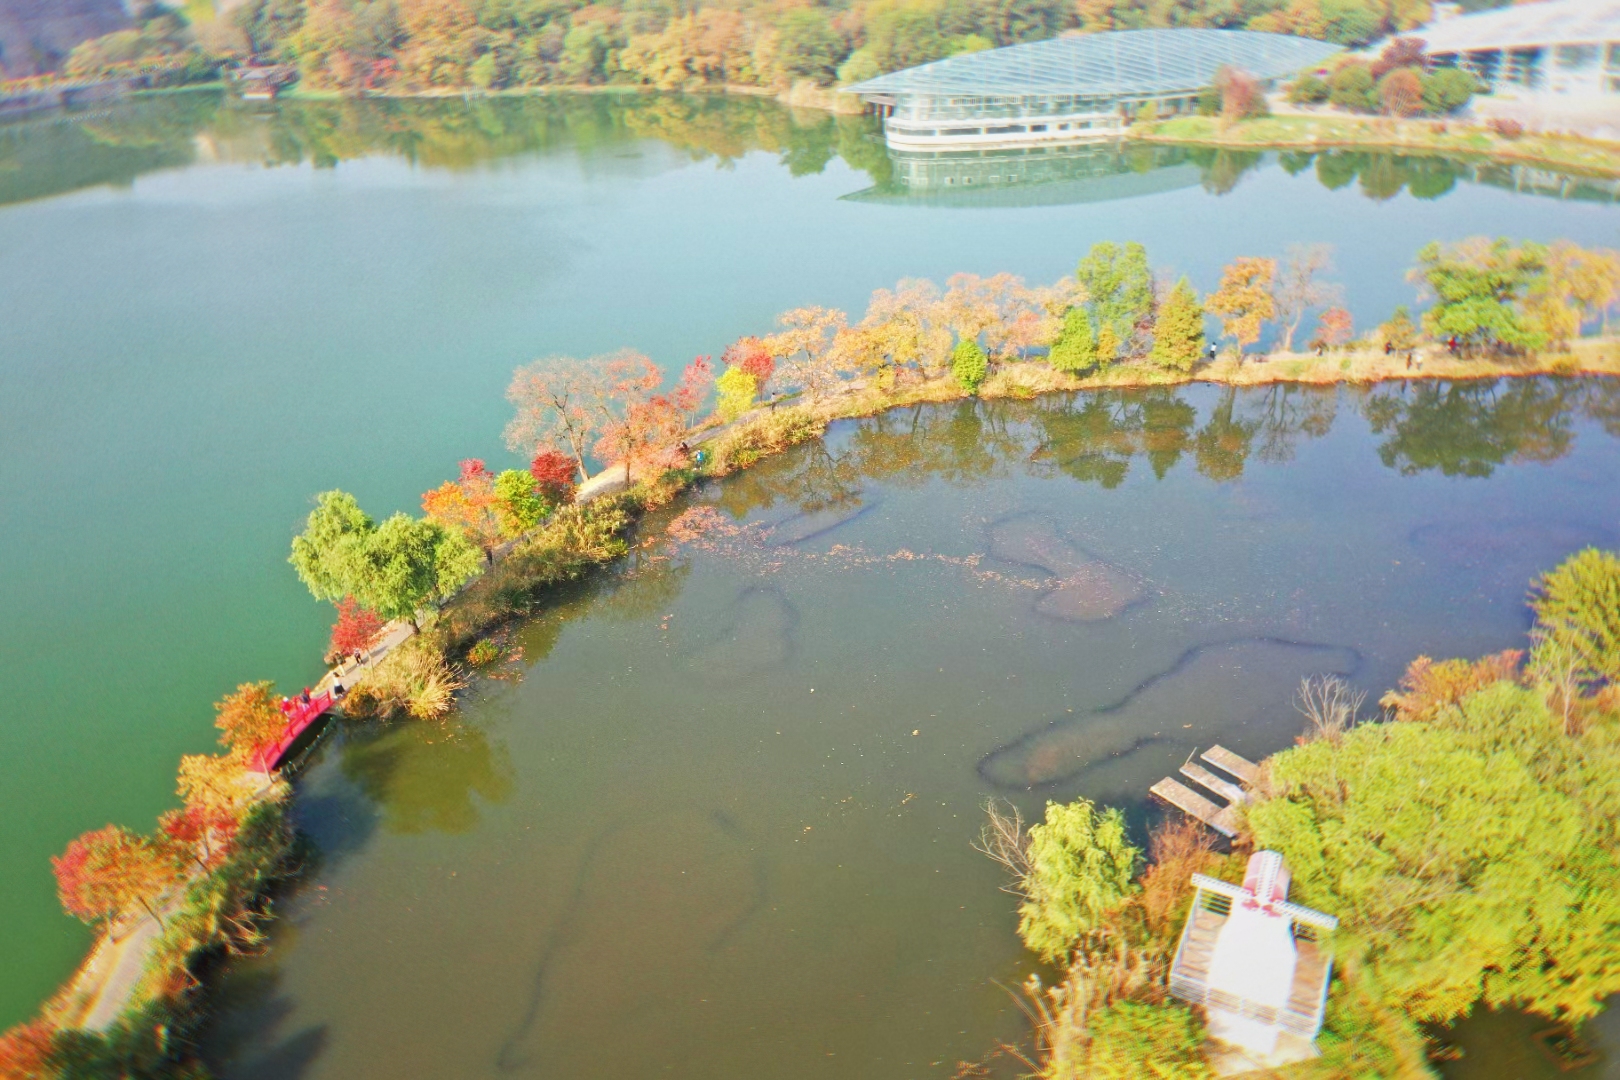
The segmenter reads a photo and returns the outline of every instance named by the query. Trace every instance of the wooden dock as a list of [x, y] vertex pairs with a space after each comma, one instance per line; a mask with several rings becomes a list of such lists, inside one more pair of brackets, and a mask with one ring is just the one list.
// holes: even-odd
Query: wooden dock
[[1207, 762], [1236, 778], [1237, 782], [1224, 778], [1189, 759], [1179, 770], [1181, 774], [1225, 801], [1224, 806], [1173, 778], [1167, 777], [1153, 785], [1150, 792], [1228, 838], [1236, 835], [1236, 807], [1247, 801], [1247, 794], [1241, 784], [1252, 783], [1259, 773], [1258, 765], [1218, 745], [1199, 755]]

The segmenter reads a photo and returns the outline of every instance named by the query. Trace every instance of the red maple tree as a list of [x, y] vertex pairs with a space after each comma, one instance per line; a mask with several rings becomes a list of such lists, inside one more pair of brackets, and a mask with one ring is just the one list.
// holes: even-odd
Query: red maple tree
[[205, 871], [214, 869], [221, 864], [230, 853], [232, 842], [239, 828], [239, 822], [236, 816], [223, 808], [211, 805], [189, 804], [184, 808], [167, 811], [159, 817], [159, 829], [169, 841], [185, 851], [185, 855], [198, 863]]
[[767, 383], [774, 373], [775, 358], [762, 339], [756, 336], [748, 336], [740, 339], [728, 347], [722, 355], [722, 361], [729, 367], [738, 367], [755, 378], [756, 394], [763, 397]]
[[367, 649], [381, 631], [384, 624], [380, 617], [362, 606], [351, 597], [346, 597], [337, 604], [337, 619], [332, 628], [327, 658], [329, 662]]
[[15, 1026], [0, 1035], [0, 1078], [7, 1080], [42, 1080], [59, 1075], [49, 1062], [53, 1047], [53, 1030], [46, 1022], [38, 1020]]
[[695, 424], [697, 412], [701, 407], [714, 381], [714, 372], [708, 355], [702, 355], [695, 358], [684, 370], [680, 381], [670, 396], [671, 403], [682, 416], [688, 426]]
[[542, 496], [555, 503], [565, 503], [572, 499], [577, 471], [573, 457], [547, 444], [537, 452], [530, 464], [529, 471], [536, 481]]

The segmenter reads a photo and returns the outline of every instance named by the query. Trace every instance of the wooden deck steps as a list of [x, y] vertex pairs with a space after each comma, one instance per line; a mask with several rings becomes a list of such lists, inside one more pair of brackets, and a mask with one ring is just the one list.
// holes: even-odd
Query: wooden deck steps
[[1200, 755], [1206, 761], [1214, 765], [1245, 783], [1253, 783], [1259, 774], [1259, 766], [1216, 744]]
[[1150, 787], [1150, 792], [1229, 838], [1237, 834], [1232, 818], [1231, 808], [1220, 806], [1172, 778], [1166, 777]]
[[1241, 786], [1223, 778], [1192, 762], [1187, 762], [1180, 767], [1180, 773], [1227, 800], [1229, 804], [1235, 805], [1247, 801], [1247, 796]]
[[[1180, 769], [1181, 774], [1227, 802], [1224, 806], [1173, 778], [1167, 776], [1149, 789], [1155, 795], [1230, 839], [1237, 833], [1235, 808], [1248, 798], [1240, 783], [1235, 783], [1193, 762], [1189, 759]], [[1259, 766], [1218, 745], [1204, 752], [1201, 758], [1244, 783], [1252, 782], [1259, 775]]]

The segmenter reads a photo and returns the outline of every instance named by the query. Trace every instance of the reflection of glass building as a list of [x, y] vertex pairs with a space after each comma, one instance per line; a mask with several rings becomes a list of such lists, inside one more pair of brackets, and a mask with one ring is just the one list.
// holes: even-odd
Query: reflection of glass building
[[891, 178], [879, 185], [845, 197], [854, 201], [949, 207], [997, 207], [1059, 205], [1106, 201], [1198, 186], [1202, 174], [1183, 148], [1138, 146], [1121, 148], [1111, 143], [1086, 142], [997, 149], [914, 150], [890, 147]]
[[923, 149], [944, 146], [1011, 146], [1114, 137], [1131, 111], [1152, 101], [1162, 114], [1188, 109], [1224, 66], [1242, 69], [1268, 84], [1320, 63], [1340, 49], [1337, 45], [1285, 35], [1244, 31], [1181, 28], [1074, 35], [956, 56], [875, 78], [847, 88], [885, 116], [885, 135], [890, 147]]
[[1547, 0], [1505, 9], [1443, 19], [1414, 33], [1426, 42], [1428, 52], [1438, 63], [1465, 67], [1494, 86], [1515, 85], [1534, 91], [1581, 96], [1620, 94], [1620, 0]]

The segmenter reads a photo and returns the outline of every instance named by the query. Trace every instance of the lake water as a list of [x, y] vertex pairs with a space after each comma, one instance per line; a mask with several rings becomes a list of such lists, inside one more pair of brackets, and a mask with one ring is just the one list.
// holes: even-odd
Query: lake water
[[[1305, 671], [1342, 670], [1376, 694], [1414, 653], [1475, 654], [1519, 641], [1527, 577], [1582, 544], [1616, 542], [1608, 384], [1540, 382], [1322, 394], [1213, 391], [902, 413], [833, 431], [824, 452], [801, 451], [698, 496], [749, 529], [655, 552], [523, 632], [522, 679], [482, 686], [454, 724], [342, 733], [307, 775], [297, 813], [322, 854], [265, 960], [240, 973], [213, 1050], [228, 1075], [623, 1075], [941, 1075], [1019, 1028], [1003, 991], [1027, 971], [994, 870], [968, 849], [983, 797], [1094, 796], [1145, 814], [1144, 787], [1208, 740], [1259, 756], [1292, 738], [1291, 687]], [[142, 827], [171, 802], [174, 761], [212, 742], [210, 702], [244, 679], [312, 680], [328, 617], [285, 567], [286, 545], [316, 490], [343, 485], [375, 513], [409, 508], [469, 454], [504, 464], [502, 390], [512, 367], [539, 354], [639, 347], [670, 368], [809, 302], [857, 308], [898, 277], [1005, 271], [1054, 280], [1097, 239], [1142, 239], [1154, 261], [1210, 288], [1228, 258], [1331, 241], [1359, 323], [1414, 298], [1403, 273], [1422, 242], [1489, 233], [1614, 245], [1620, 218], [1602, 185], [1472, 165], [1347, 155], [1315, 159], [1127, 151], [972, 163], [890, 160], [867, 125], [748, 100], [599, 98], [395, 106], [289, 103], [247, 111], [202, 94], [0, 130], [0, 505], [4, 505], [0, 839], [0, 1023], [18, 1020], [73, 967], [86, 935], [57, 912], [46, 858], [79, 832], [113, 819]]]

